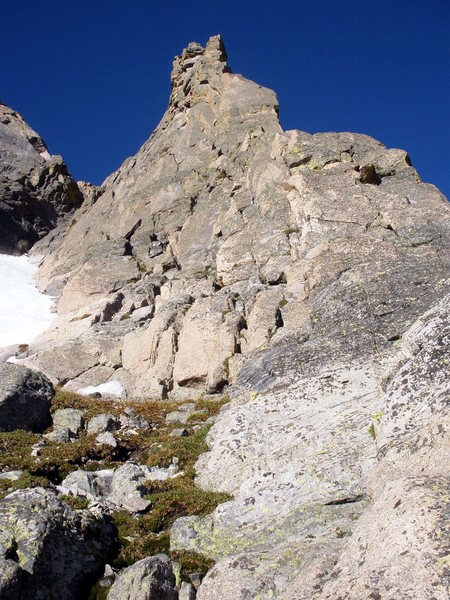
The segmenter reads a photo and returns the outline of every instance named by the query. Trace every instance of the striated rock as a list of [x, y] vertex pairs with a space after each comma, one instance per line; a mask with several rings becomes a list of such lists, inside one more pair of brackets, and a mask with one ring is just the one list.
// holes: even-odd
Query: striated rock
[[21, 254], [30, 249], [34, 242], [48, 234], [51, 229], [55, 228], [59, 221], [80, 206], [83, 201], [82, 193], [68, 171], [60, 156], [50, 156], [45, 144], [38, 134], [29, 127], [18, 113], [0, 102], [0, 253]]
[[87, 588], [91, 579], [102, 573], [104, 561], [111, 553], [114, 543], [112, 528], [101, 519], [96, 518], [87, 511], [75, 511], [58, 499], [54, 492], [40, 488], [27, 490], [18, 490], [0, 501], [0, 594], [1, 598], [23, 600], [31, 598], [68, 599], [80, 596]]
[[0, 431], [11, 431], [17, 429], [25, 429], [40, 433], [51, 424], [50, 405], [54, 392], [52, 384], [42, 373], [38, 373], [19, 365], [3, 362], [0, 366]]
[[169, 558], [165, 554], [160, 554], [139, 561], [122, 571], [112, 586], [108, 595], [108, 600], [178, 600], [178, 593], [175, 588], [175, 579]]

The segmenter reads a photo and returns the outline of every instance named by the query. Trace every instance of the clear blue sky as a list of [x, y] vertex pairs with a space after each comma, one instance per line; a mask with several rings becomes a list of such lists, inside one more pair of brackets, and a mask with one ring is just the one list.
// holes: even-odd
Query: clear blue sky
[[172, 58], [192, 40], [204, 44], [210, 35], [222, 33], [232, 70], [274, 89], [278, 94], [282, 127], [309, 131], [352, 131], [370, 134], [388, 146], [406, 148], [423, 179], [436, 184], [448, 197], [450, 193], [450, 0], [291, 0], [151, 1], [125, 0], [0, 0], [0, 98], [20, 112], [43, 137], [52, 153], [62, 154], [75, 177], [99, 183], [147, 140], [166, 108], [170, 90], [170, 74]]

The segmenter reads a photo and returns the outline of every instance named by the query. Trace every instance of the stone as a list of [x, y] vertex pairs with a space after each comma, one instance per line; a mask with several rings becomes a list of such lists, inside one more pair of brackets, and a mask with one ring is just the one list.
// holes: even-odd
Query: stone
[[99, 434], [96, 438], [97, 444], [106, 445], [116, 448], [118, 444], [116, 439], [112, 433], [110, 432], [106, 432]]
[[95, 577], [102, 573], [104, 563], [112, 554], [114, 546], [114, 536], [112, 528], [105, 520], [93, 516], [87, 511], [75, 511], [59, 499], [53, 491], [39, 488], [19, 490], [10, 494], [0, 502], [0, 597], [5, 598], [15, 598], [22, 600], [29, 598], [51, 598], [70, 599], [81, 594], [84, 586]]
[[54, 431], [63, 430], [68, 430], [76, 436], [84, 428], [84, 418], [83, 413], [81, 410], [70, 408], [65, 409], [57, 409], [52, 415]]
[[44, 439], [42, 439], [32, 446], [31, 456], [36, 457], [40, 456], [41, 449], [47, 446], [48, 442]]
[[186, 582], [182, 582], [180, 588], [178, 592], [178, 600], [195, 600], [196, 598], [196, 592], [194, 586], [191, 584]]
[[150, 427], [149, 423], [139, 414], [135, 415], [133, 411], [130, 414], [120, 415], [120, 428], [121, 432], [126, 433], [130, 433], [134, 432], [145, 431], [149, 429]]
[[[335, 363], [326, 369], [323, 360], [308, 375], [283, 387], [279, 384], [237, 399], [221, 414], [208, 439], [211, 450], [199, 459], [196, 469], [201, 487], [229, 492], [235, 499], [219, 506], [212, 516], [180, 518], [172, 527], [171, 548], [196, 550], [219, 560], [200, 588], [199, 599], [245, 597], [244, 589], [260, 597], [326, 599], [340, 596], [356, 600], [366, 593], [407, 597], [422, 593], [445, 597], [443, 565], [436, 572], [441, 536], [430, 531], [443, 527], [444, 498], [449, 482], [444, 472], [448, 450], [448, 353], [450, 296], [444, 299], [414, 322], [385, 359], [378, 362], [376, 375], [368, 362], [340, 370]], [[261, 449], [268, 441], [277, 448], [276, 454]], [[270, 437], [259, 435], [264, 421]], [[294, 557], [301, 556], [301, 568]], [[214, 459], [221, 454], [223, 461]]]
[[17, 429], [24, 429], [36, 432], [42, 432], [51, 424], [50, 409], [51, 400], [54, 394], [53, 386], [45, 375], [33, 371], [23, 366], [3, 362], [0, 366], [0, 431], [11, 431]]
[[[151, 502], [145, 498], [146, 492], [146, 482], [152, 480], [164, 480], [177, 474], [179, 470], [178, 465], [174, 463], [167, 469], [160, 469], [156, 467], [150, 469], [144, 465], [139, 466], [135, 463], [128, 461], [115, 470], [109, 469], [91, 472], [82, 470], [74, 471], [67, 476], [58, 488], [62, 494], [85, 497], [91, 502], [103, 503], [105, 510], [114, 510], [123, 509], [133, 513], [146, 512], [151, 506]], [[102, 434], [102, 436], [111, 435], [108, 433]]]
[[165, 554], [160, 554], [152, 557], [145, 558], [135, 563], [131, 566], [121, 571], [111, 588], [108, 595], [109, 600], [177, 600], [179, 596], [175, 588], [175, 578], [173, 574], [169, 558]]
[[0, 480], [16, 481], [20, 479], [24, 472], [23, 470], [12, 470], [14, 471], [9, 471], [0, 473]]
[[115, 470], [111, 483], [110, 491], [108, 495], [108, 500], [119, 506], [120, 506], [131, 512], [141, 512], [145, 511], [151, 506], [151, 502], [143, 497], [146, 492], [145, 483], [148, 472], [135, 463], [127, 462]]
[[98, 501], [102, 496], [103, 490], [106, 488], [105, 481], [107, 477], [110, 483], [113, 475], [112, 471], [107, 472], [90, 472], [81, 470], [77, 470], [69, 474], [63, 481], [59, 487], [59, 491], [64, 494], [84, 497], [91, 501]]
[[179, 406], [178, 410], [169, 412], [166, 416], [166, 424], [171, 425], [175, 424], [179, 424], [183, 425], [187, 423], [192, 416], [204, 414], [206, 411], [203, 409], [196, 409], [195, 404], [191, 403], [187, 403]]
[[173, 457], [171, 463], [168, 468], [160, 467], [152, 467], [150, 468], [147, 476], [150, 481], [164, 481], [177, 475], [182, 473], [179, 472], [179, 462], [177, 457]]
[[204, 573], [190, 573], [189, 577], [195, 590], [199, 591], [198, 590], [201, 584], [204, 577]]
[[174, 428], [169, 434], [170, 437], [186, 437], [189, 435], [189, 431], [185, 428]]
[[120, 425], [118, 418], [111, 414], [104, 413], [93, 416], [88, 422], [87, 425], [86, 430], [88, 434], [93, 434], [100, 433], [111, 432], [118, 429]]
[[60, 427], [48, 433], [44, 434], [45, 439], [52, 442], [59, 443], [65, 443], [69, 442], [77, 437], [72, 430], [67, 427]]

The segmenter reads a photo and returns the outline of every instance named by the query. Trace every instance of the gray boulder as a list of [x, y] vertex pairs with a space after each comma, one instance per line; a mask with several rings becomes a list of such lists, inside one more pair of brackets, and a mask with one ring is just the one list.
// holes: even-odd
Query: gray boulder
[[108, 595], [108, 600], [178, 600], [178, 593], [175, 587], [175, 578], [169, 558], [165, 554], [160, 554], [139, 561], [121, 572], [112, 587]]
[[33, 371], [25, 367], [9, 363], [2, 363], [0, 367], [0, 431], [11, 431], [17, 429], [24, 429], [36, 432], [41, 432], [51, 424], [50, 409], [51, 400], [54, 393], [53, 385], [47, 377], [41, 373]]
[[142, 512], [146, 510], [151, 506], [151, 502], [144, 498], [146, 491], [145, 484], [148, 474], [147, 468], [143, 467], [131, 462], [127, 462], [115, 471], [111, 484], [110, 492], [108, 496], [108, 500], [116, 505], [121, 507], [130, 512]]
[[[113, 510], [124, 509], [131, 513], [146, 512], [151, 506], [151, 502], [145, 498], [147, 492], [146, 481], [163, 481], [175, 476], [179, 472], [178, 459], [174, 458], [172, 464], [167, 468], [152, 467], [151, 469], [145, 465], [138, 465], [130, 461], [126, 462], [115, 470], [108, 469], [94, 472], [79, 470], [70, 473], [58, 488], [61, 493], [84, 497], [91, 502], [100, 502], [105, 510]], [[107, 433], [101, 435], [112, 435]]]
[[41, 488], [15, 491], [0, 502], [0, 598], [7, 600], [27, 600], [31, 598], [38, 600], [67, 600], [82, 596], [92, 577], [102, 574], [104, 564], [113, 549], [114, 539], [112, 527], [102, 519], [95, 517], [87, 511], [75, 511], [59, 499], [54, 492]]
[[54, 428], [55, 431], [62, 430], [69, 430], [72, 434], [76, 435], [80, 432], [84, 425], [84, 421], [83, 412], [77, 409], [68, 408], [66, 409], [60, 409], [55, 411], [52, 416]]
[[96, 434], [114, 431], [114, 430], [119, 428], [119, 421], [114, 415], [105, 413], [93, 416], [89, 421], [86, 428], [88, 434]]

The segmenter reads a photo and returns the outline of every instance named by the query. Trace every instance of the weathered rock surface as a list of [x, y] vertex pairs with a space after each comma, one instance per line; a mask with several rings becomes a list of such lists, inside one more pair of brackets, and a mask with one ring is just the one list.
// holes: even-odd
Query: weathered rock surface
[[[235, 498], [219, 506], [211, 516], [181, 518], [172, 528], [172, 549], [192, 549], [218, 561], [199, 588], [198, 599], [241, 600], [259, 598], [351, 599], [444, 598], [447, 561], [443, 538], [447, 474], [438, 459], [448, 447], [448, 319], [450, 211], [446, 200], [434, 186], [422, 182], [405, 151], [387, 148], [368, 136], [350, 133], [309, 133], [281, 130], [275, 93], [229, 71], [221, 38], [213, 37], [204, 48], [192, 43], [174, 62], [171, 100], [160, 124], [142, 148], [103, 183], [102, 195], [94, 194], [78, 210], [65, 232], [42, 239], [34, 248], [34, 257], [45, 258], [38, 275], [41, 288], [59, 296], [57, 321], [30, 347], [27, 362], [70, 389], [118, 380], [132, 397], [187, 399], [228, 391], [233, 401], [222, 410], [208, 437], [210, 449], [197, 463], [198, 484], [205, 489], [227, 492]], [[182, 423], [189, 410], [168, 417]]]
[[38, 373], [23, 366], [3, 362], [0, 366], [0, 431], [11, 431], [17, 429], [25, 429], [40, 433], [51, 424], [50, 405], [54, 392], [52, 384], [42, 373]]
[[16, 491], [0, 502], [0, 597], [6, 599], [22, 600], [35, 599], [63, 600], [78, 597], [87, 591], [89, 582], [97, 575], [102, 573], [104, 563], [113, 548], [114, 541], [112, 529], [104, 521], [93, 516], [87, 511], [75, 511], [58, 499], [54, 492], [40, 488]]
[[178, 593], [175, 588], [175, 579], [169, 558], [163, 554], [149, 557], [139, 561], [130, 567], [121, 572], [121, 573], [114, 583], [108, 595], [108, 600], [178, 600]]
[[240, 393], [223, 414], [210, 433], [211, 451], [200, 458], [197, 469], [201, 486], [231, 492], [236, 499], [218, 507], [211, 517], [179, 519], [173, 527], [171, 540], [173, 548], [191, 548], [220, 559], [203, 583], [197, 598], [269, 598], [327, 599], [348, 598], [446, 598], [447, 590], [444, 533], [448, 528], [448, 462], [450, 451], [448, 429], [450, 300], [448, 296], [414, 323], [385, 361], [345, 368], [322, 363], [315, 373], [290, 384], [280, 372], [275, 383], [259, 394]]
[[59, 221], [80, 206], [83, 201], [83, 195], [68, 171], [60, 156], [50, 156], [45, 144], [38, 134], [29, 127], [18, 113], [0, 102], [0, 253], [20, 254], [30, 249], [34, 242], [45, 236], [57, 225]]

